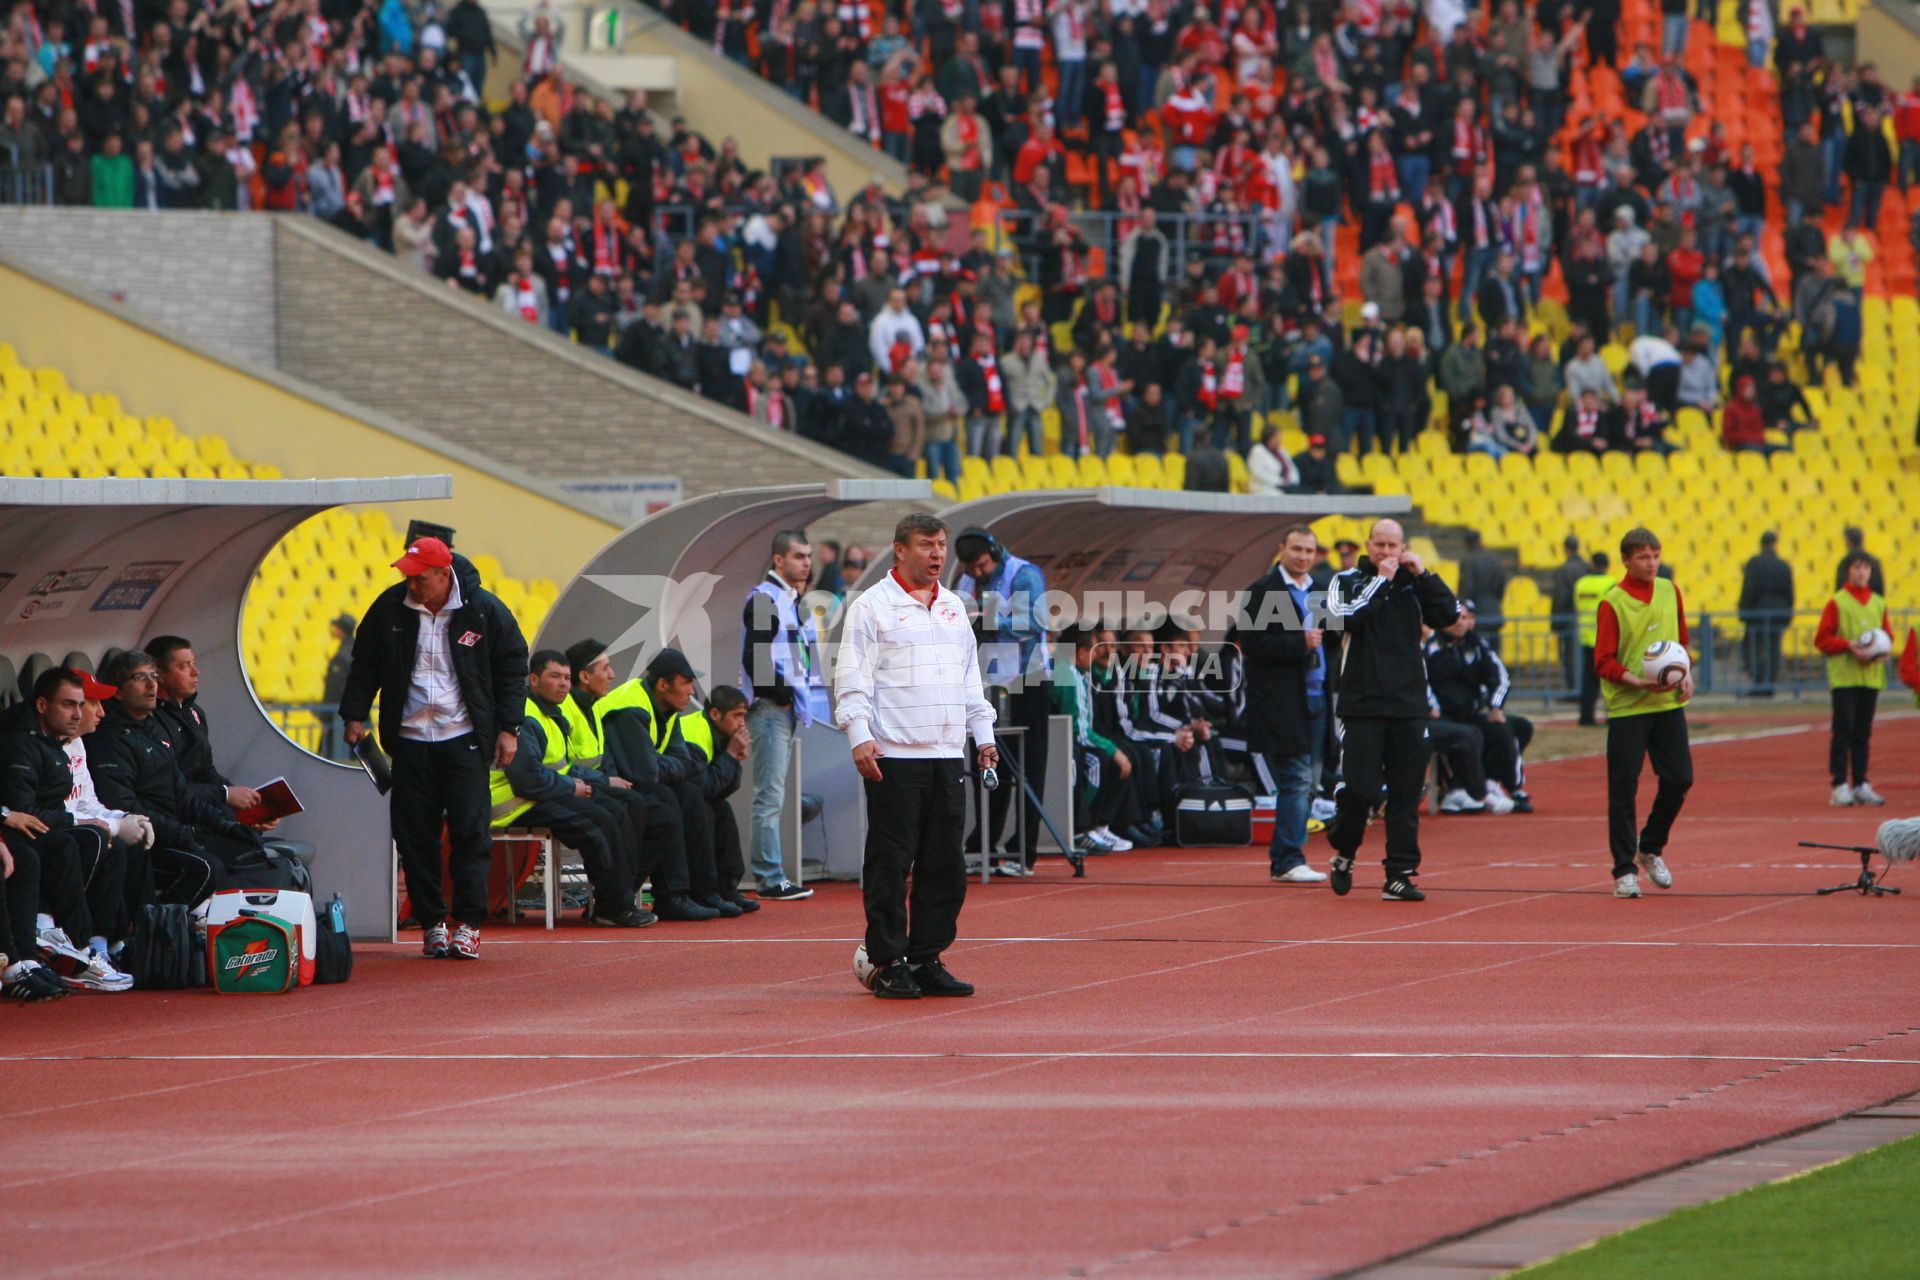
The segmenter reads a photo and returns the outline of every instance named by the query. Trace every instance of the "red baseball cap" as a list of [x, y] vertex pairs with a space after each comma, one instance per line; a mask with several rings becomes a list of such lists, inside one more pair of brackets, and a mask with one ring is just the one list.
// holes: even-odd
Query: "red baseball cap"
[[438, 538], [424, 537], [412, 543], [401, 558], [393, 562], [393, 567], [410, 577], [430, 568], [446, 568], [452, 565], [452, 553], [446, 544]]
[[76, 671], [82, 680], [83, 698], [88, 701], [106, 701], [112, 699], [117, 695], [118, 687], [98, 682], [91, 674], [83, 671]]

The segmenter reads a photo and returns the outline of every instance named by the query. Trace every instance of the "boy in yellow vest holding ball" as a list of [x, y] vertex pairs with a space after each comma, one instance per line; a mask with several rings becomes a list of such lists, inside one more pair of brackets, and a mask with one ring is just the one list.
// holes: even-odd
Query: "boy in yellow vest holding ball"
[[[1843, 563], [1847, 584], [1826, 604], [1816, 633], [1815, 646], [1826, 656], [1832, 707], [1830, 748], [1831, 804], [1835, 806], [1879, 806], [1885, 803], [1867, 779], [1870, 739], [1879, 694], [1886, 686], [1886, 656], [1891, 652], [1892, 634], [1887, 624], [1885, 599], [1870, 588], [1873, 561], [1865, 552], [1853, 552]], [[1861, 642], [1873, 632], [1885, 632], [1887, 645], [1877, 653]]]
[[[1693, 780], [1685, 707], [1695, 688], [1690, 670], [1676, 686], [1663, 686], [1640, 674], [1641, 659], [1650, 647], [1661, 642], [1690, 643], [1681, 593], [1669, 579], [1660, 578], [1661, 544], [1652, 531], [1636, 527], [1623, 537], [1620, 550], [1625, 576], [1604, 594], [1597, 608], [1594, 665], [1602, 684], [1607, 711], [1608, 824], [1616, 898], [1639, 898], [1641, 871], [1659, 888], [1671, 888], [1672, 878], [1663, 856], [1670, 832]], [[1645, 826], [1636, 834], [1636, 794], [1643, 762], [1650, 761], [1659, 786]]]

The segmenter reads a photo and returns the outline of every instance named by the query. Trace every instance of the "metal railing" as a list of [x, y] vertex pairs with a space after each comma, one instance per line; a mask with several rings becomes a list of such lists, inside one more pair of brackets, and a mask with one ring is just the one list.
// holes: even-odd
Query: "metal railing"
[[27, 205], [50, 205], [54, 203], [54, 188], [53, 171], [50, 165], [34, 166], [0, 166], [0, 204]]
[[[1230, 267], [1233, 254], [1245, 252], [1261, 263], [1287, 246], [1278, 242], [1287, 230], [1275, 219], [1260, 213], [1218, 214], [1188, 213], [1184, 214], [1157, 214], [1157, 229], [1167, 238], [1169, 249], [1169, 290], [1178, 287], [1183, 265], [1193, 253]], [[1108, 277], [1118, 282], [1120, 251], [1125, 238], [1121, 232], [1139, 224], [1140, 215], [1106, 210], [1087, 210], [1069, 214], [1069, 219], [1089, 246], [1105, 254]], [[1023, 263], [1029, 280], [1038, 278], [1045, 218], [1035, 211], [1002, 210], [999, 219]]]
[[[1697, 656], [1694, 671], [1697, 692], [1744, 697], [1763, 695], [1797, 698], [1821, 693], [1827, 689], [1826, 658], [1813, 645], [1820, 615], [1818, 611], [1799, 611], [1744, 621], [1734, 612], [1707, 612], [1690, 619], [1692, 647]], [[1577, 619], [1570, 615], [1507, 616], [1499, 631], [1498, 646], [1513, 681], [1508, 703], [1551, 703], [1577, 697], [1581, 662]], [[1901, 638], [1920, 615], [1920, 610], [1888, 611], [1893, 635]]]

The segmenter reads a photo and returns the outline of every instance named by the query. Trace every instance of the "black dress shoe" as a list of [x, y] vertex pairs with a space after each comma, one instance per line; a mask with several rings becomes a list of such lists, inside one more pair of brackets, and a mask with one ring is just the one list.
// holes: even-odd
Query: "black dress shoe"
[[974, 985], [957, 980], [938, 959], [913, 968], [913, 977], [923, 995], [937, 997], [967, 997], [975, 993]]
[[905, 960], [897, 960], [880, 972], [875, 979], [872, 988], [874, 995], [882, 999], [920, 999], [923, 993], [914, 976], [912, 969]]
[[737, 918], [744, 914], [743, 910], [729, 899], [716, 892], [699, 896], [696, 901], [713, 911], [723, 918]]
[[1164, 833], [1139, 826], [1123, 828], [1120, 834], [1137, 848], [1151, 848], [1160, 847], [1164, 842]]
[[727, 900], [744, 913], [750, 913], [757, 912], [760, 908], [760, 904], [757, 900], [737, 892], [727, 896]]
[[656, 899], [655, 912], [660, 919], [684, 921], [708, 921], [718, 917], [720, 912], [681, 895], [661, 895]]

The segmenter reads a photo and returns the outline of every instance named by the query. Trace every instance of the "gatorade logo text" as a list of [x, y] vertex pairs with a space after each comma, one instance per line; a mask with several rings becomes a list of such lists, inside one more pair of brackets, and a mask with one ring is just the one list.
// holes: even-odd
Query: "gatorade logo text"
[[272, 947], [268, 940], [264, 939], [247, 944], [245, 952], [229, 957], [223, 968], [228, 971], [240, 971], [236, 976], [243, 977], [250, 976], [250, 970], [270, 964], [277, 958], [278, 952], [277, 948]]

